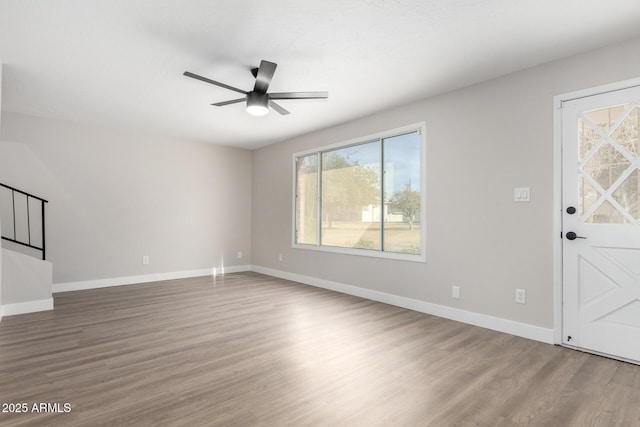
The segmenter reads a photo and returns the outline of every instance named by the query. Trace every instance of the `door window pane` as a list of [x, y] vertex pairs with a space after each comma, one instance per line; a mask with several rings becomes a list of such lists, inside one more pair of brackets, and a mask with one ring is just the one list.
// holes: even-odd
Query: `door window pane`
[[594, 214], [586, 221], [586, 223], [595, 224], [628, 224], [628, 222], [624, 216], [610, 203], [608, 201], [604, 201], [598, 208]]
[[631, 162], [619, 151], [610, 144], [606, 143], [599, 148], [583, 167], [584, 172], [593, 178], [604, 190], [608, 190], [626, 170], [630, 166]]
[[623, 209], [631, 215], [634, 219], [639, 220], [640, 218], [640, 174], [638, 169], [635, 169], [633, 173], [625, 179], [612, 195], [614, 199], [618, 202]]
[[625, 104], [583, 113], [579, 121], [579, 156], [581, 164], [579, 181], [580, 215], [586, 215], [595, 204], [596, 210], [583, 221], [593, 224], [632, 224], [640, 218], [640, 175], [636, 166], [640, 149], [639, 139], [640, 109], [636, 105]]
[[598, 132], [587, 122], [580, 117], [578, 126], [579, 132], [579, 148], [579, 161], [582, 161], [602, 138], [599, 132]]
[[604, 132], [609, 132], [611, 128], [621, 117], [629, 107], [629, 103], [624, 105], [614, 106], [602, 109], [590, 111], [583, 113], [585, 117], [594, 124], [601, 128]]
[[588, 183], [584, 177], [579, 177], [579, 190], [580, 194], [579, 205], [579, 214], [581, 217], [587, 213], [591, 208], [600, 198], [600, 193]]
[[612, 134], [612, 137], [623, 147], [633, 154], [636, 158], [640, 158], [640, 140], [639, 136], [640, 120], [640, 107], [636, 106], [629, 113], [618, 127]]

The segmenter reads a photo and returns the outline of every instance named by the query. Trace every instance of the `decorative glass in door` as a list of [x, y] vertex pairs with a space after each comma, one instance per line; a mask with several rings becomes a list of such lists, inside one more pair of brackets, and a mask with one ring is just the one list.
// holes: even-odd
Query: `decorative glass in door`
[[640, 139], [639, 135], [640, 115], [640, 107], [636, 104], [625, 104], [581, 113], [578, 120], [579, 200], [579, 211], [581, 222], [589, 224], [621, 224], [640, 225]]

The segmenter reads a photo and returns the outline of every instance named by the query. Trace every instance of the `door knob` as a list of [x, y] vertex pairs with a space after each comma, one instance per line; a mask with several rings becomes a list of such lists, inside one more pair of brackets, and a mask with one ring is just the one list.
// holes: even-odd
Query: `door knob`
[[567, 232], [566, 234], [566, 238], [569, 240], [582, 239], [586, 239], [586, 237], [579, 236], [574, 232]]
[[572, 206], [571, 206], [567, 208], [566, 211], [568, 214], [572, 215], [576, 213], [576, 208]]

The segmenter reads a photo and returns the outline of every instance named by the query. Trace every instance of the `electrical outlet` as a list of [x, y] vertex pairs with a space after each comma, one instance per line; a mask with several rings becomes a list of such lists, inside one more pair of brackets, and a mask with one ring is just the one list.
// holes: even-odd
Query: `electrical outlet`
[[279, 261], [283, 261], [283, 254], [281, 253], [278, 254], [278, 259]]
[[452, 295], [451, 295], [453, 299], [460, 299], [460, 287], [458, 286], [452, 286]]
[[150, 263], [149, 256], [143, 256], [142, 259], [142, 264], [144, 265], [148, 265]]
[[242, 257], [242, 253], [243, 252], [239, 251], [237, 253], [237, 259], [241, 259]]
[[515, 302], [521, 304], [525, 304], [526, 302], [526, 291], [523, 289], [516, 289], [515, 292]]

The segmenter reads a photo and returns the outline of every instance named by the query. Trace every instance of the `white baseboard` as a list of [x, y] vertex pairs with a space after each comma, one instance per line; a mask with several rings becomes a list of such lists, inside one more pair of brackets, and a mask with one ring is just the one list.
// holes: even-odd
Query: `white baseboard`
[[1, 305], [1, 312], [2, 316], [8, 316], [31, 313], [43, 311], [53, 310], [54, 306], [54, 302], [53, 298], [47, 298], [49, 299], [38, 300], [20, 303], [6, 304]]
[[104, 279], [59, 283], [54, 283], [52, 287], [52, 292], [55, 293], [118, 286], [145, 283], [159, 281], [179, 279], [204, 276], [217, 275], [229, 273], [242, 272], [251, 270], [251, 266], [246, 265], [240, 266], [216, 267], [203, 269], [164, 273], [130, 276]]
[[258, 266], [251, 266], [252, 271], [305, 284], [335, 291], [408, 309], [457, 321], [538, 341], [554, 345], [554, 330], [550, 329], [482, 314], [395, 295], [345, 284]]

